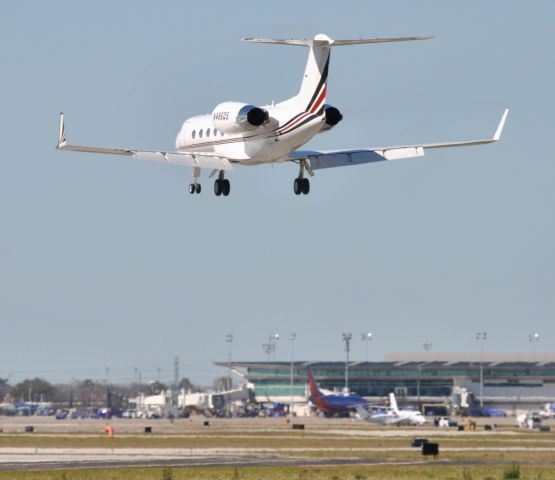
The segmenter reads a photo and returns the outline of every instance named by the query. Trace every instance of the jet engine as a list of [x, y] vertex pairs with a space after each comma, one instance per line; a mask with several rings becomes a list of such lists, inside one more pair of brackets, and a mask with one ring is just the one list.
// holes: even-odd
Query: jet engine
[[324, 107], [324, 124], [322, 127], [321, 131], [325, 131], [329, 130], [339, 123], [343, 118], [343, 116], [337, 108], [326, 104]]
[[269, 122], [269, 115], [267, 111], [261, 108], [256, 106], [238, 102], [224, 102], [215, 107], [212, 113], [212, 120], [215, 128], [225, 133], [238, 133], [255, 130]]

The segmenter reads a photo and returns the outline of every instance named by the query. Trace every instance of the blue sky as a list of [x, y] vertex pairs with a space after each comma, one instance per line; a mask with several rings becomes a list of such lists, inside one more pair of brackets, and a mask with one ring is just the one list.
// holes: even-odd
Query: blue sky
[[[108, 365], [115, 381], [133, 380], [135, 365], [150, 379], [160, 366], [162, 378], [172, 378], [172, 357], [180, 356], [182, 374], [204, 384], [220, 373], [210, 362], [227, 358], [225, 334], [232, 331], [234, 359], [265, 360], [262, 345], [273, 330], [282, 333], [275, 358], [289, 360], [288, 333], [296, 331], [296, 357], [308, 360], [342, 360], [341, 331], [354, 332], [353, 359], [365, 359], [360, 332], [374, 331], [369, 358], [380, 359], [385, 352], [422, 351], [422, 343], [433, 342], [437, 352], [477, 352], [476, 330], [488, 330], [487, 352], [531, 352], [528, 333], [540, 331], [537, 352], [550, 352], [555, 336], [555, 230], [552, 146], [555, 72], [552, 34], [553, 2], [469, 1], [279, 2], [157, 2], [6, 2], [0, 20], [0, 127], [3, 149], [0, 164], [0, 318], [3, 327], [0, 354], [0, 377], [44, 376], [56, 381], [84, 377], [102, 378]], [[425, 158], [317, 172], [309, 197], [294, 197], [291, 184], [298, 171], [292, 164], [238, 169], [231, 175], [232, 195], [226, 199], [214, 196], [206, 176], [202, 195], [189, 196], [190, 169], [149, 164], [129, 158], [56, 152], [57, 116], [63, 109], [69, 138], [76, 143], [120, 147], [171, 149], [182, 120], [211, 110], [219, 101], [234, 100], [263, 104], [296, 94], [308, 52], [300, 48], [248, 45], [239, 41], [244, 36], [307, 38], [321, 32], [337, 38], [410, 34], [434, 34], [432, 41], [335, 49], [332, 53], [327, 101], [341, 109], [345, 120], [331, 132], [314, 139], [307, 147], [326, 149], [468, 139], [492, 135], [504, 107], [512, 108], [501, 143], [491, 146], [430, 152]]]

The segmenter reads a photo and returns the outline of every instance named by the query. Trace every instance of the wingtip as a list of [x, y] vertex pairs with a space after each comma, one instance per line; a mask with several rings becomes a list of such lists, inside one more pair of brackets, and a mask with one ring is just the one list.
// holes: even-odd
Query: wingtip
[[59, 149], [66, 143], [65, 127], [64, 120], [64, 113], [60, 111], [59, 127], [58, 142], [56, 148]]
[[509, 112], [509, 108], [507, 107], [504, 111], [493, 138], [494, 141], [498, 141], [501, 137], [502, 132]]

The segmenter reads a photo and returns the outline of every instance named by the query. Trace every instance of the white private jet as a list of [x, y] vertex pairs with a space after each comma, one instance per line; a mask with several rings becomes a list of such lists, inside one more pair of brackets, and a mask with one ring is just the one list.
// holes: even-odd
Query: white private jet
[[389, 393], [389, 408], [386, 409], [385, 412], [371, 413], [362, 406], [356, 406], [358, 417], [361, 419], [371, 423], [383, 425], [396, 425], [421, 426], [427, 421], [420, 411], [407, 409], [399, 410], [394, 393]]
[[63, 114], [60, 114], [59, 135], [57, 149], [61, 150], [94, 153], [124, 155], [139, 159], [193, 167], [193, 182], [189, 187], [190, 194], [202, 192], [199, 180], [202, 168], [212, 170], [211, 177], [218, 173], [214, 186], [215, 195], [227, 196], [230, 192], [230, 183], [224, 173], [232, 170], [235, 165], [255, 165], [268, 163], [293, 162], [299, 164], [299, 175], [294, 181], [294, 191], [296, 195], [309, 193], [310, 187], [309, 179], [304, 174], [314, 176], [314, 171], [320, 169], [423, 156], [427, 149], [468, 146], [492, 143], [499, 140], [509, 109], [504, 112], [493, 138], [486, 139], [441, 143], [421, 144], [391, 147], [364, 148], [328, 151], [305, 151], [297, 149], [319, 133], [329, 131], [344, 118], [337, 108], [326, 104], [327, 84], [331, 47], [359, 44], [425, 40], [432, 36], [409, 36], [389, 38], [368, 38], [345, 40], [334, 40], [323, 34], [317, 34], [313, 40], [244, 38], [245, 42], [301, 46], [309, 48], [308, 59], [299, 93], [288, 100], [261, 107], [234, 101], [221, 102], [210, 114], [195, 116], [185, 120], [176, 138], [176, 151], [145, 151], [133, 149], [109, 148], [72, 145], [67, 142]]

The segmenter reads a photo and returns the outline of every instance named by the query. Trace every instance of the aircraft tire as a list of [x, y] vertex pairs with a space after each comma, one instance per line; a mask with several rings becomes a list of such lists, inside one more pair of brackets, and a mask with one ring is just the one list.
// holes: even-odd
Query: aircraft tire
[[201, 193], [201, 186], [198, 182], [195, 186], [195, 191], [198, 195], [199, 194]]
[[222, 182], [222, 193], [224, 196], [228, 196], [230, 193], [230, 181], [227, 179], [223, 179]]
[[303, 178], [302, 181], [302, 192], [305, 196], [306, 195], [310, 192], [310, 183], [308, 178]]
[[222, 185], [220, 179], [216, 179], [214, 183], [214, 192], [216, 196], [220, 196], [222, 193]]
[[303, 187], [302, 183], [303, 183], [301, 178], [295, 178], [294, 183], [294, 192], [296, 195], [300, 195], [302, 193], [303, 189], [302, 187]]
[[196, 187], [194, 183], [192, 183], [190, 184], [188, 189], [190, 194], [194, 194], [196, 190]]

